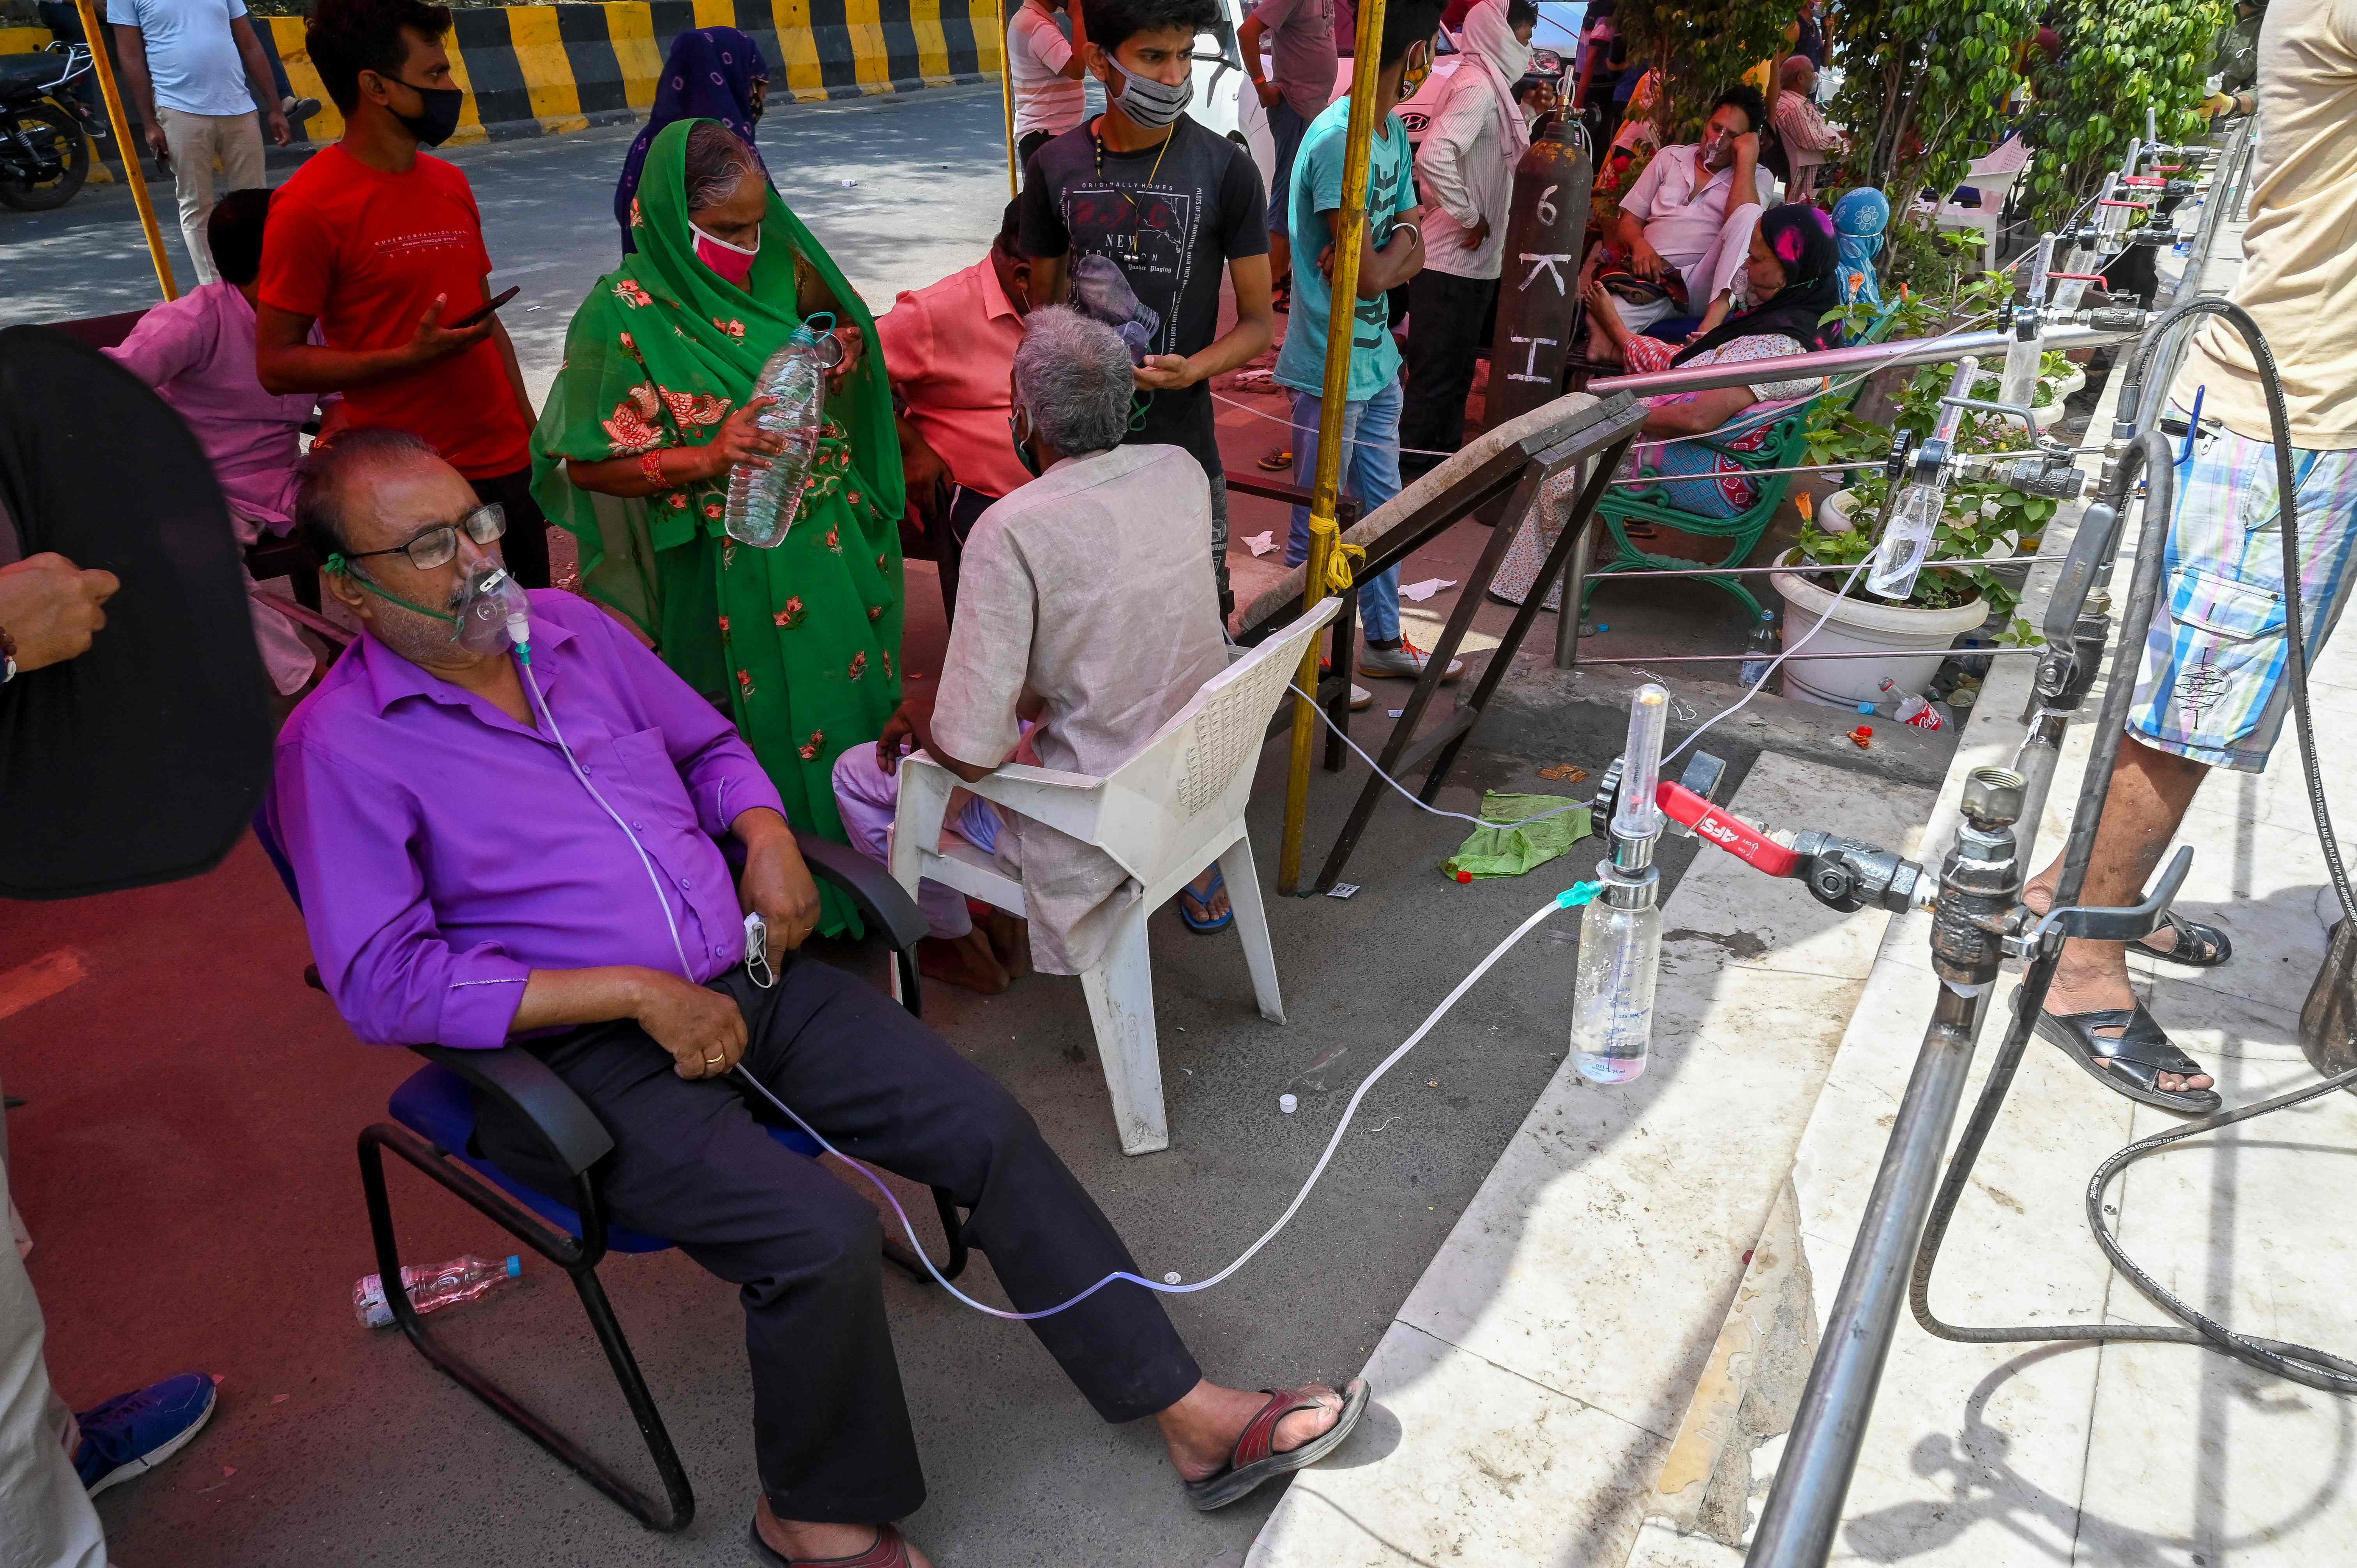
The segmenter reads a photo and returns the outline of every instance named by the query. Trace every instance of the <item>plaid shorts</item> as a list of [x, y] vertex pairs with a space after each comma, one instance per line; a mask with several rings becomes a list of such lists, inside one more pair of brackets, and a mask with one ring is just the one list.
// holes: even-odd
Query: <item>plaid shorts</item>
[[[2192, 456], [2176, 467], [2176, 512], [2167, 550], [2164, 594], [2148, 631], [2127, 727], [2146, 744], [2208, 765], [2251, 772], [2262, 771], [2281, 728], [2290, 697], [2275, 447], [2222, 429], [2198, 436]], [[2357, 544], [2357, 452], [2293, 449], [2304, 644], [2312, 667], [2347, 602]]]

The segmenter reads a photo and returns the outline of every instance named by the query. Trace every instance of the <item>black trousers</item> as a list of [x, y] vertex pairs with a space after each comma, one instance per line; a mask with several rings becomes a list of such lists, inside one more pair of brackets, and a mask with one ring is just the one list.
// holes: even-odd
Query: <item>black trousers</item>
[[[1475, 375], [1479, 345], [1499, 285], [1497, 280], [1474, 280], [1427, 268], [1410, 279], [1409, 332], [1405, 358], [1406, 379], [1400, 429], [1402, 448], [1452, 454], [1463, 445], [1466, 404]], [[1402, 452], [1402, 478], [1410, 482], [1445, 459]]]
[[[674, 1240], [700, 1266], [740, 1287], [752, 1377], [758, 1473], [773, 1509], [785, 1520], [877, 1523], [914, 1512], [926, 1495], [883, 1305], [878, 1218], [869, 1200], [816, 1161], [783, 1149], [756, 1122], [777, 1112], [731, 1079], [687, 1080], [674, 1075], [672, 1058], [635, 1024], [620, 1021], [525, 1044], [584, 1097], [617, 1143], [601, 1178], [616, 1222]], [[791, 957], [773, 990], [757, 990], [738, 969], [712, 983], [743, 1009], [750, 1037], [742, 1064], [842, 1151], [919, 1183], [945, 1187], [970, 1214], [964, 1229], [1018, 1310], [1055, 1305], [1115, 1270], [1136, 1270], [1119, 1236], [1010, 1094], [877, 989], [809, 958]], [[1130, 1421], [1165, 1410], [1195, 1386], [1200, 1373], [1153, 1293], [1122, 1282], [1029, 1326], [1107, 1422]], [[562, 1192], [521, 1129], [486, 1105], [477, 1137], [483, 1153], [522, 1181]]]
[[532, 469], [528, 467], [506, 475], [468, 480], [482, 501], [501, 504], [506, 515], [506, 532], [501, 541], [501, 555], [515, 580], [529, 589], [552, 586], [547, 521], [531, 491]]
[[1056, 133], [1043, 129], [1035, 129], [1019, 138], [1017, 145], [1017, 166], [1024, 178], [1028, 179], [1028, 168], [1033, 154], [1055, 136]]

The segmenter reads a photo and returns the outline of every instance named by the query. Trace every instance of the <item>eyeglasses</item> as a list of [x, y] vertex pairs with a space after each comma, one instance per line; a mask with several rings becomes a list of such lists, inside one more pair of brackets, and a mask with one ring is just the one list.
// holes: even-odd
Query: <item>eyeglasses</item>
[[503, 536], [507, 523], [502, 505], [486, 502], [455, 522], [429, 526], [398, 547], [371, 552], [353, 553], [345, 557], [348, 562], [396, 553], [405, 556], [413, 566], [422, 571], [436, 569], [451, 562], [457, 554], [457, 533], [461, 527], [476, 544], [489, 544]]

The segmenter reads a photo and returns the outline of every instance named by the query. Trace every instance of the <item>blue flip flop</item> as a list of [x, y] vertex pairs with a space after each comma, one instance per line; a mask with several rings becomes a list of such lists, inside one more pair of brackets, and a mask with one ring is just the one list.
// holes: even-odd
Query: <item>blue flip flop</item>
[[1189, 929], [1198, 934], [1215, 934], [1228, 929], [1234, 924], [1233, 909], [1213, 920], [1199, 919], [1189, 910], [1186, 900], [1191, 897], [1208, 909], [1210, 902], [1225, 888], [1223, 875], [1215, 870], [1210, 888], [1203, 894], [1196, 895], [1190, 887], [1181, 888], [1178, 905], [1180, 917]]

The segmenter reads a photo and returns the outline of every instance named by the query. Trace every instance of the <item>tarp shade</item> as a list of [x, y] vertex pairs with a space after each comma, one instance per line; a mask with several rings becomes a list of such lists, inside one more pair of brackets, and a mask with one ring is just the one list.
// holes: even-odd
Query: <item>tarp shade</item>
[[21, 675], [0, 690], [0, 897], [64, 898], [168, 881], [208, 871], [232, 848], [259, 804], [268, 774], [273, 724], [268, 687], [253, 637], [239, 548], [210, 465], [182, 421], [150, 390], [93, 349], [48, 328], [0, 329], [0, 509], [13, 524], [16, 556], [56, 551], [79, 565], [111, 570], [122, 582], [91, 649], [80, 658]]

